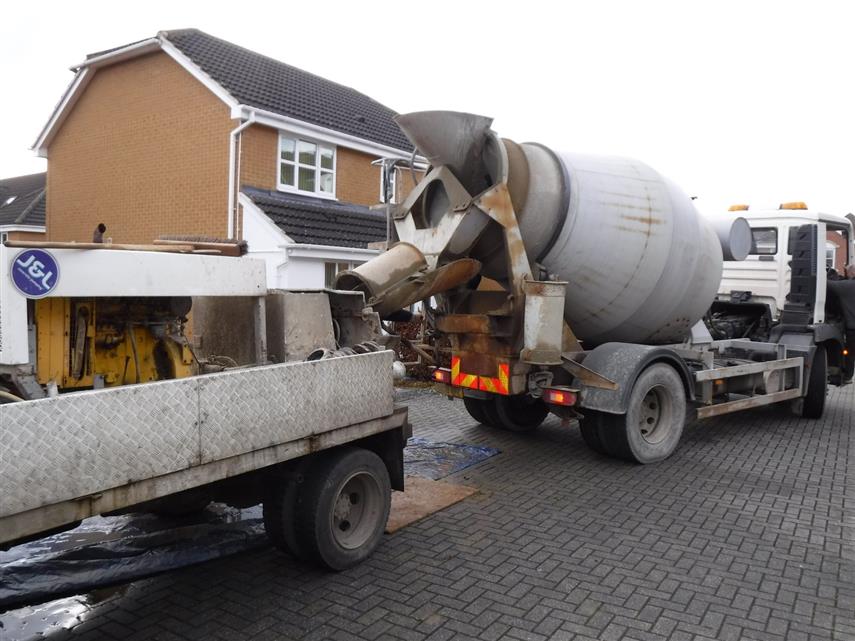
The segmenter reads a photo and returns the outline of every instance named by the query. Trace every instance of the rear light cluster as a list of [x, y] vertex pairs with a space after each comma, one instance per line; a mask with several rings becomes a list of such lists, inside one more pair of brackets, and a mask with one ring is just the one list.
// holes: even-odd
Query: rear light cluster
[[568, 388], [549, 388], [544, 391], [543, 396], [544, 401], [548, 404], [567, 406], [574, 406], [576, 403], [578, 398], [578, 394], [576, 390], [572, 390]]
[[434, 368], [432, 376], [434, 381], [437, 382], [447, 384], [451, 384], [451, 370], [444, 368]]

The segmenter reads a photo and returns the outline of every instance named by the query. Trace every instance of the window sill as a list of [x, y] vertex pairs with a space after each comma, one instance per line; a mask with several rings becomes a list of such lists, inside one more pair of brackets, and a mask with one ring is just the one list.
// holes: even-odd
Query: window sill
[[278, 184], [276, 188], [279, 192], [301, 195], [334, 201], [338, 200], [335, 195], [322, 192], [310, 192], [294, 188], [287, 185]]

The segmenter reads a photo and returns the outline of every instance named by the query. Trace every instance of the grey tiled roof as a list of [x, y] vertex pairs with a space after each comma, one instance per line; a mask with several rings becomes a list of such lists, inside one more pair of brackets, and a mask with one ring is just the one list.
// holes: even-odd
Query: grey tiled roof
[[[45, 226], [45, 190], [46, 172], [10, 178], [0, 180], [0, 225], [14, 225]], [[6, 205], [2, 204], [14, 196], [14, 200]]]
[[405, 151], [412, 151], [412, 145], [393, 121], [394, 111], [355, 90], [209, 35], [196, 29], [165, 31], [161, 34], [242, 104], [280, 114]]
[[364, 206], [282, 192], [258, 189], [253, 187], [243, 187], [242, 191], [286, 234], [297, 243], [364, 248], [371, 242], [386, 240], [386, 219], [382, 212], [373, 211]]

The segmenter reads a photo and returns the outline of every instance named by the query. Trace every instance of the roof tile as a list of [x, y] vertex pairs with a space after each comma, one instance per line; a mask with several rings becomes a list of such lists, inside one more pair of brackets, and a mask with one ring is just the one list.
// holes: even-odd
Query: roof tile
[[385, 215], [360, 205], [244, 186], [241, 190], [286, 234], [297, 243], [366, 248], [368, 243], [386, 240], [386, 222]]
[[[45, 226], [45, 192], [46, 172], [16, 177], [0, 180], [0, 225], [16, 225]], [[9, 204], [3, 205], [11, 197], [15, 198]]]
[[163, 36], [234, 97], [239, 103], [265, 110], [405, 151], [412, 151], [412, 145], [393, 121], [396, 112], [355, 90], [209, 35], [195, 28], [163, 32]]

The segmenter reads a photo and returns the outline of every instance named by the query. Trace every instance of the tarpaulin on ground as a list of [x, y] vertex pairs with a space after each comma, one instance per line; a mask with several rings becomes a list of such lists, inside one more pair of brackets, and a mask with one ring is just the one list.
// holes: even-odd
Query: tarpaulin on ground
[[487, 447], [452, 443], [432, 442], [420, 437], [414, 437], [409, 440], [404, 452], [405, 469], [407, 474], [419, 476], [434, 480], [440, 479], [478, 463], [499, 453], [498, 449]]
[[60, 595], [80, 593], [97, 587], [123, 582], [244, 551], [267, 544], [260, 508], [238, 510], [216, 505], [190, 518], [177, 519], [147, 514], [135, 514], [113, 517], [96, 517], [86, 520], [75, 529], [15, 547], [0, 553], [0, 611], [19, 605], [36, 603]]
[[[261, 546], [266, 545], [261, 506], [239, 510], [214, 503], [207, 509], [192, 516], [177, 518], [144, 514], [89, 518], [75, 529], [14, 547], [0, 554], [0, 611], [21, 605], [37, 603], [63, 595], [75, 594], [214, 559]], [[412, 438], [404, 450], [405, 474], [436, 480], [468, 467], [498, 453], [494, 448], [431, 442], [423, 438]]]

